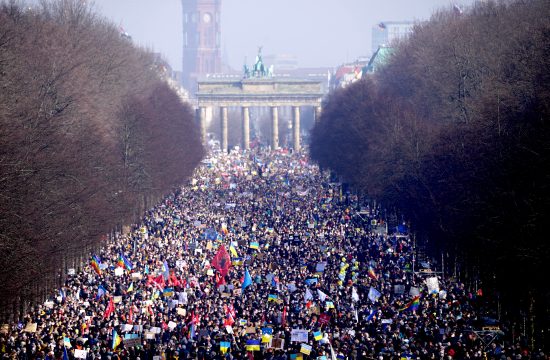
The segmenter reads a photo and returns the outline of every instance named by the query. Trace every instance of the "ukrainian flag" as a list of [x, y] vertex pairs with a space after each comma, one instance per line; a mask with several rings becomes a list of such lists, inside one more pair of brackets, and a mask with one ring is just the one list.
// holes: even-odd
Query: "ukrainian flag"
[[222, 341], [224, 342], [220, 342], [220, 350], [222, 354], [226, 354], [230, 347], [230, 342], [228, 342]]
[[268, 295], [268, 302], [272, 301], [276, 301], [275, 302], [278, 300], [278, 296], [273, 294], [269, 294], [271, 295]]
[[230, 249], [231, 255], [235, 258], [239, 257], [238, 256], [238, 254], [235, 247], [232, 244], [229, 249]]
[[249, 246], [252, 249], [258, 250], [259, 248], [259, 242], [251, 242]]
[[260, 340], [247, 340], [246, 345], [246, 350], [249, 351], [260, 351]]
[[115, 329], [113, 329], [112, 336], [112, 349], [115, 350], [119, 346], [122, 341], [122, 339], [118, 334]]
[[322, 332], [321, 331], [317, 331], [313, 333], [314, 337], [315, 340], [318, 341], [322, 340], [323, 336]]
[[133, 281], [128, 288], [127, 291], [127, 293], [132, 292], [134, 290]]
[[272, 339], [273, 329], [274, 328], [266, 327], [264, 328], [262, 328], [262, 338], [261, 342], [264, 343], [270, 343], [271, 339]]
[[163, 296], [166, 297], [170, 297], [174, 296], [174, 291], [172, 287], [168, 287], [170, 288], [165, 288], [163, 291]]

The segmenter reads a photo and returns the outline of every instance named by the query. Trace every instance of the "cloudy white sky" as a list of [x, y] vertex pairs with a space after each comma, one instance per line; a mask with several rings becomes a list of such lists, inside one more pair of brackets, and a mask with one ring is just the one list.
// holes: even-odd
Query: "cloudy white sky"
[[[370, 55], [371, 43], [371, 27], [382, 21], [426, 20], [434, 10], [443, 7], [447, 8], [456, 2], [462, 6], [470, 4], [475, 0], [222, 0], [222, 53], [229, 65], [236, 69], [241, 69], [245, 56], [250, 63], [255, 57], [259, 45], [263, 45], [263, 54], [290, 54], [296, 56], [301, 67], [328, 66], [336, 66], [344, 62]], [[122, 25], [138, 44], [149, 47], [163, 54], [175, 70], [181, 70], [182, 44], [182, 6], [180, 0], [94, 0], [96, 9], [116, 23]]]

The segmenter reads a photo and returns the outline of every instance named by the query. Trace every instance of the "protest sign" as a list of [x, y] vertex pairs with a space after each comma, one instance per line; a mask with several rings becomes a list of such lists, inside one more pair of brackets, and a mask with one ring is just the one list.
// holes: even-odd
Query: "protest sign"
[[291, 341], [296, 342], [307, 342], [308, 340], [308, 330], [302, 329], [292, 329], [291, 334]]
[[88, 351], [84, 350], [76, 349], [74, 351], [74, 358], [79, 359], [86, 359], [87, 357]]

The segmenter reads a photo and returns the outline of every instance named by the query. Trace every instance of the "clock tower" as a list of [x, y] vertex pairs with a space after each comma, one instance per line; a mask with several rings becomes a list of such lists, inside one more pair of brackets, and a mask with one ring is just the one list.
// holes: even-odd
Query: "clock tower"
[[196, 90], [197, 79], [209, 74], [221, 72], [221, 17], [221, 0], [181, 0], [183, 13], [183, 59], [182, 74], [183, 86], [193, 94]]

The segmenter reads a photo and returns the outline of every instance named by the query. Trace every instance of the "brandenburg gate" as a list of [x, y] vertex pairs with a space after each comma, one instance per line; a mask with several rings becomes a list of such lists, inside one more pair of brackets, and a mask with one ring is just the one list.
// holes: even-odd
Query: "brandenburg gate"
[[220, 107], [221, 135], [221, 148], [223, 152], [228, 152], [228, 107], [242, 107], [242, 144], [244, 149], [250, 149], [250, 107], [270, 107], [272, 116], [271, 129], [271, 149], [279, 149], [278, 120], [279, 122], [278, 108], [284, 106], [292, 106], [293, 128], [292, 134], [294, 151], [299, 151], [301, 147], [300, 142], [300, 106], [312, 106], [315, 110], [315, 120], [319, 117], [321, 109], [321, 101], [323, 96], [321, 82], [312, 80], [287, 79], [268, 77], [246, 77], [241, 80], [207, 80], [198, 82], [198, 91], [196, 95], [198, 102], [198, 114], [202, 139], [206, 143], [206, 108], [211, 107]]

